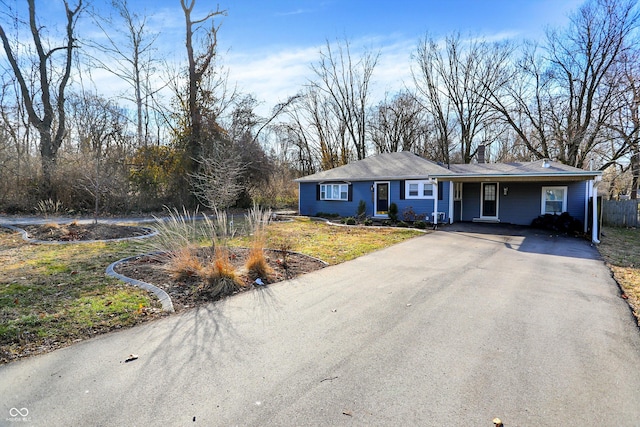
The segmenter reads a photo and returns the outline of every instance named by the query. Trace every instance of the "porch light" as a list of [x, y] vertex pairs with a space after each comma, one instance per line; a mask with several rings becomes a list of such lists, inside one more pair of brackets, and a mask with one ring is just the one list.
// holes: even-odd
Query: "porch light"
[[508, 195], [508, 187], [503, 187], [503, 195], [506, 196]]

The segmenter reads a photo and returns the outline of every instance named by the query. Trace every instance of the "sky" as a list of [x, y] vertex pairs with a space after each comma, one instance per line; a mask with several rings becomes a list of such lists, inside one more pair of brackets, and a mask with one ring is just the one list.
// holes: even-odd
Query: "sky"
[[[329, 42], [349, 40], [353, 58], [364, 49], [381, 54], [373, 75], [373, 96], [382, 100], [384, 93], [394, 93], [410, 82], [411, 57], [419, 40], [427, 34], [438, 38], [457, 32], [490, 40], [517, 39], [543, 39], [546, 28], [566, 25], [570, 15], [584, 0], [399, 0], [382, 2], [375, 0], [231, 0], [224, 1], [196, 0], [196, 5], [192, 15], [195, 20], [218, 7], [227, 13], [215, 21], [221, 24], [218, 34], [220, 60], [229, 71], [229, 80], [245, 93], [250, 93], [261, 102], [265, 110], [299, 91], [313, 75], [310, 66], [319, 59], [319, 50]], [[184, 60], [184, 16], [178, 0], [128, 0], [130, 9], [147, 16], [150, 30], [160, 34], [156, 46], [161, 56], [178, 62]], [[37, 0], [37, 7], [43, 17], [63, 17], [62, 0]], [[93, 4], [104, 11], [108, 10], [109, 0], [93, 0]], [[96, 30], [86, 23], [79, 29], [87, 35]], [[25, 0], [0, 0], [9, 5], [20, 6]], [[103, 87], [118, 87], [118, 82], [105, 80]]]

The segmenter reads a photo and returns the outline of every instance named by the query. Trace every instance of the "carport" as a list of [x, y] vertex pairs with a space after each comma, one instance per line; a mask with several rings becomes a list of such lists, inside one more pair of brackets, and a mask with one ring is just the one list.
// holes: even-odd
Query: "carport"
[[450, 165], [448, 174], [435, 177], [442, 181], [449, 181], [449, 212], [453, 212], [448, 223], [464, 222], [503, 223], [521, 225], [530, 225], [532, 221], [540, 215], [568, 213], [572, 217], [582, 222], [585, 233], [592, 230], [592, 240], [597, 243], [597, 198], [592, 197], [597, 194], [597, 186], [601, 179], [601, 172], [583, 170], [545, 159], [536, 162], [518, 163], [486, 163]]

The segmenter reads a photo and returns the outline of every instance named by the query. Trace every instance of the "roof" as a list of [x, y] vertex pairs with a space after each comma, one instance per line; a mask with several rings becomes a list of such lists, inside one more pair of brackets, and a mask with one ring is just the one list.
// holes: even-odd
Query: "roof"
[[445, 180], [463, 181], [508, 180], [532, 181], [570, 180], [588, 180], [600, 175], [601, 171], [588, 171], [545, 159], [532, 162], [457, 164], [446, 166], [426, 159], [410, 152], [395, 152], [374, 155], [349, 164], [296, 179], [297, 182], [354, 181], [389, 180], [439, 178]]
[[349, 164], [296, 179], [296, 181], [301, 182], [344, 181], [362, 181], [392, 179], [424, 179], [434, 174], [443, 176], [450, 172], [445, 168], [432, 161], [428, 160], [413, 153], [404, 151], [398, 152], [377, 154]]
[[545, 159], [529, 162], [498, 163], [474, 164], [458, 164], [450, 165], [448, 173], [441, 176], [435, 174], [434, 177], [471, 181], [486, 178], [501, 180], [555, 180], [559, 179], [568, 180], [586, 180], [601, 175], [601, 171], [588, 171]]

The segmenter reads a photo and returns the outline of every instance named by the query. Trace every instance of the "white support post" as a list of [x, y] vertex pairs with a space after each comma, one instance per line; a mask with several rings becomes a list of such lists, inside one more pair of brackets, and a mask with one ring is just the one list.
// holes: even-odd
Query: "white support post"
[[435, 229], [437, 227], [438, 221], [438, 181], [439, 180], [435, 179], [433, 180], [434, 184], [433, 185], [434, 189], [433, 194], [434, 192], [434, 213], [433, 211], [434, 222], [433, 224]]
[[453, 224], [454, 206], [454, 189], [455, 185], [453, 181], [449, 181], [449, 224]]
[[598, 194], [598, 190], [597, 188], [601, 178], [599, 175], [593, 182], [592, 193], [592, 242], [595, 244], [599, 244], [600, 242], [598, 238], [598, 214], [597, 216], [598, 208], [597, 198]]

